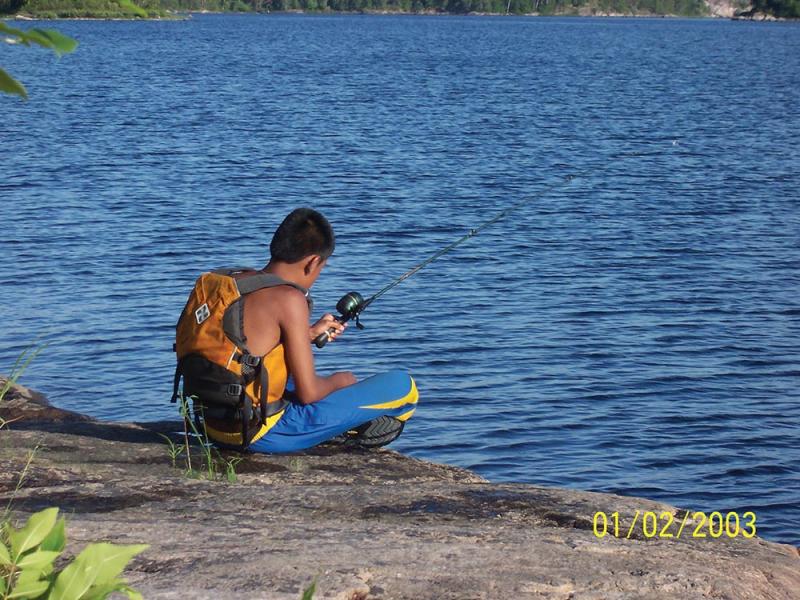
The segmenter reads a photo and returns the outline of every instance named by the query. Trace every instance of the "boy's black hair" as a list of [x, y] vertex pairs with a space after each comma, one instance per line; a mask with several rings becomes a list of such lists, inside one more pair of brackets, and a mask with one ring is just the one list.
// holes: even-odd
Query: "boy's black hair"
[[309, 208], [299, 208], [292, 211], [284, 220], [275, 232], [270, 245], [271, 259], [288, 263], [294, 263], [310, 255], [319, 255], [322, 259], [326, 259], [332, 255], [335, 247], [335, 240], [333, 230], [329, 222], [321, 213]]

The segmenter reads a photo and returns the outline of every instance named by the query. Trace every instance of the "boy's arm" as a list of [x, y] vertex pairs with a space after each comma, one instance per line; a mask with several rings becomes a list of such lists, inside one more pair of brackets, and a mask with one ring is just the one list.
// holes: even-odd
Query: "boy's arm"
[[305, 297], [298, 291], [292, 290], [287, 296], [283, 305], [285, 309], [279, 321], [287, 365], [295, 383], [295, 393], [302, 404], [311, 404], [339, 389], [357, 383], [355, 378], [351, 372], [338, 372], [326, 377], [318, 376], [315, 371], [313, 355], [309, 341], [309, 312]]

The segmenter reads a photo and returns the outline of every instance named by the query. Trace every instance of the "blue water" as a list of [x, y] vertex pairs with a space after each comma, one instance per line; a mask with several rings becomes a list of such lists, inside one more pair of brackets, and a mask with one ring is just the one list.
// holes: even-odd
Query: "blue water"
[[[397, 366], [414, 373], [423, 397], [418, 412], [394, 447], [412, 455], [469, 467], [495, 481], [520, 481], [646, 496], [699, 510], [754, 510], [766, 538], [800, 544], [800, 357], [800, 25], [691, 20], [248, 16], [205, 16], [182, 22], [61, 22], [58, 28], [80, 40], [79, 51], [58, 61], [41, 49], [4, 48], [1, 63], [29, 86], [30, 101], [0, 97], [0, 284], [0, 366], [5, 369], [38, 335], [51, 343], [22, 381], [45, 392], [56, 404], [107, 419], [160, 419], [176, 415], [170, 403], [173, 325], [195, 276], [210, 267], [265, 263], [272, 231], [291, 208], [309, 204], [328, 214], [338, 234], [337, 253], [315, 289], [318, 314], [351, 289], [367, 295], [503, 207], [528, 197], [529, 204], [382, 298], [363, 315], [366, 327], [317, 354], [321, 369], [351, 368], [361, 377]], [[581, 176], [546, 195], [540, 192], [571, 174]]]

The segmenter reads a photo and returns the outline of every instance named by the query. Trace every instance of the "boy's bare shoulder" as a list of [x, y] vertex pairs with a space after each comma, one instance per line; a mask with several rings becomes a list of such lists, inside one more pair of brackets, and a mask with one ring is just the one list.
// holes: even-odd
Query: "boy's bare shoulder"
[[268, 311], [276, 317], [300, 317], [307, 318], [308, 307], [305, 295], [299, 290], [291, 286], [285, 285], [274, 287], [261, 289], [249, 295], [252, 303], [258, 306], [259, 309]]

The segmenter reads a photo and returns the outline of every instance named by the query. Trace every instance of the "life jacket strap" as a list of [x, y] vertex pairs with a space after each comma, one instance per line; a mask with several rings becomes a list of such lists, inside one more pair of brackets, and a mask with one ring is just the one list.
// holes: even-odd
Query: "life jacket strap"
[[248, 448], [251, 441], [251, 438], [249, 430], [250, 419], [252, 418], [252, 406], [249, 398], [245, 395], [242, 400], [241, 411], [242, 437], [241, 450], [244, 451]]
[[182, 361], [178, 359], [176, 366], [173, 383], [173, 392], [171, 398], [171, 403], [176, 403], [179, 393], [179, 388], [180, 382], [182, 375]]
[[269, 416], [268, 405], [268, 395], [269, 375], [260, 356], [247, 353], [238, 352], [234, 355], [234, 359], [242, 365], [242, 375], [246, 383], [253, 381], [258, 377], [259, 379], [259, 410], [260, 424], [265, 425]]
[[267, 412], [268, 389], [269, 379], [267, 370], [262, 363], [260, 366], [260, 390], [259, 399], [261, 416], [261, 424], [266, 425], [268, 416]]

